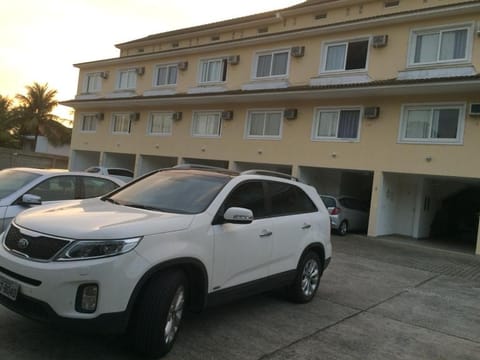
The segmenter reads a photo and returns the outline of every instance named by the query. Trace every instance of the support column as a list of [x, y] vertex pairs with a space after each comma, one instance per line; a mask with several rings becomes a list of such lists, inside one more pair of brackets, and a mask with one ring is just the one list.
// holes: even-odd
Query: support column
[[369, 216], [368, 232], [368, 236], [372, 236], [373, 237], [378, 236], [378, 220], [379, 222], [378, 215], [379, 217], [378, 211], [380, 208], [381, 195], [383, 184], [383, 173], [380, 171], [374, 171], [374, 174], [372, 188], [371, 200]]
[[479, 222], [477, 232], [477, 238], [476, 249], [475, 253], [476, 255], [480, 255], [480, 214], [476, 215], [479, 217]]

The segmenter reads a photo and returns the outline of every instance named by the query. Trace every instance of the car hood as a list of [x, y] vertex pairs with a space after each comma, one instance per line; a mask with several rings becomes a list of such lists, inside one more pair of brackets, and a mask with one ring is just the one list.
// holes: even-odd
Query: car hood
[[61, 237], [76, 239], [112, 239], [125, 238], [177, 231], [188, 228], [195, 215], [174, 214], [140, 209], [118, 205], [96, 199], [71, 201], [60, 204], [42, 206], [27, 210], [16, 216], [15, 223], [30, 230]]

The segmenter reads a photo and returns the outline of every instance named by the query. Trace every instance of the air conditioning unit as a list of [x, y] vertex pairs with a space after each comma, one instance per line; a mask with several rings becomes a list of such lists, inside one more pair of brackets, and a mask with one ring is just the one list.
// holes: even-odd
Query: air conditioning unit
[[178, 63], [178, 69], [183, 71], [186, 70], [187, 70], [188, 66], [188, 61], [183, 61]]
[[100, 77], [103, 79], [108, 79], [109, 73], [108, 71], [104, 72], [100, 72]]
[[298, 110], [296, 108], [292, 108], [290, 109], [286, 109], [284, 112], [284, 118], [286, 118], [288, 120], [294, 120], [297, 118]]
[[182, 118], [182, 112], [174, 112], [172, 115], [172, 119], [175, 121], [180, 121]]
[[142, 76], [140, 75], [144, 75], [145, 71], [145, 67], [139, 67], [135, 69], [137, 70], [136, 71], [137, 75]]
[[305, 46], [296, 46], [291, 48], [291, 55], [294, 57], [303, 57], [305, 52]]
[[469, 111], [469, 115], [472, 116], [480, 116], [480, 103], [471, 103], [470, 106]]
[[223, 111], [221, 114], [222, 121], [223, 120], [232, 120], [233, 118], [233, 113], [234, 115], [233, 111]]
[[372, 42], [372, 46], [375, 48], [379, 48], [384, 47], [387, 45], [388, 41], [388, 35], [386, 34], [382, 35], [379, 35], [373, 36]]
[[228, 62], [228, 64], [233, 65], [237, 65], [239, 63], [240, 59], [240, 55], [231, 55], [233, 56], [229, 56], [227, 60]]
[[100, 121], [104, 120], [104, 113], [96, 113], [95, 115], [96, 119]]
[[140, 113], [136, 112], [134, 112], [130, 114], [130, 120], [132, 121], [136, 121], [140, 120]]
[[364, 117], [368, 119], [375, 119], [379, 117], [380, 108], [378, 107], [365, 107], [364, 110]]

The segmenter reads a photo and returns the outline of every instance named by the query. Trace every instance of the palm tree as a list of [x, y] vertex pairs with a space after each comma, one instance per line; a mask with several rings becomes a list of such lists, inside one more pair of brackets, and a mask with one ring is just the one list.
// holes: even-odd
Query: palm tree
[[8, 98], [0, 95], [0, 147], [5, 147], [18, 148], [20, 144], [18, 134], [19, 127], [15, 125], [14, 117], [14, 109], [12, 109], [12, 101]]
[[65, 132], [59, 129], [58, 117], [51, 113], [58, 104], [58, 101], [56, 100], [57, 90], [48, 89], [48, 84], [40, 84], [34, 81], [33, 85], [26, 86], [27, 91], [26, 95], [19, 94], [15, 97], [19, 102], [19, 106], [21, 121], [27, 130], [35, 135], [34, 144], [34, 150], [36, 148], [38, 136], [42, 134], [46, 136], [51, 143], [56, 145], [68, 143], [70, 140], [69, 136], [65, 136]]

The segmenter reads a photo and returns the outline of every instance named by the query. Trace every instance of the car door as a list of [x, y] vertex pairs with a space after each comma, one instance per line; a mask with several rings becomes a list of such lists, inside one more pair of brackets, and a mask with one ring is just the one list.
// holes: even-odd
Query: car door
[[282, 273], [296, 268], [299, 256], [298, 251], [304, 249], [305, 245], [314, 241], [314, 220], [311, 215], [317, 211], [316, 207], [305, 192], [295, 185], [281, 182], [274, 182], [268, 182], [268, 194], [271, 199], [271, 209], [273, 225], [273, 244], [271, 265], [269, 271], [273, 274]]
[[269, 262], [271, 257], [273, 235], [271, 219], [267, 217], [268, 213], [263, 181], [247, 181], [234, 188], [221, 207], [216, 218], [221, 218], [224, 211], [231, 207], [240, 207], [252, 210], [255, 219], [249, 224], [220, 223], [213, 225], [214, 240], [213, 291], [227, 288], [262, 278], [268, 275]]

